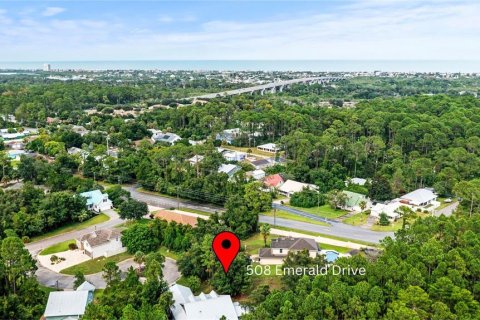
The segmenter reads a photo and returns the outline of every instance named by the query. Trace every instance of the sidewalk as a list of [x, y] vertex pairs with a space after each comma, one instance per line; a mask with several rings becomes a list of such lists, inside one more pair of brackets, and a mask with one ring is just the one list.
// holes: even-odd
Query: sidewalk
[[272, 234], [283, 236], [296, 237], [301, 237], [305, 238], [314, 239], [316, 242], [321, 243], [353, 249], [370, 248], [374, 248], [365, 245], [352, 242], [348, 242], [319, 236], [314, 236], [306, 234], [295, 232], [288, 231], [272, 228], [270, 232]]

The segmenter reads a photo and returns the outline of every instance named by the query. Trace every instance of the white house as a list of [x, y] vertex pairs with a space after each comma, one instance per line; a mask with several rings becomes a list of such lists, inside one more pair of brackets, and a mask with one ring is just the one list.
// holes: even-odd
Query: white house
[[358, 178], [354, 177], [356, 178], [351, 178], [350, 180], [346, 181], [346, 185], [351, 184], [362, 186], [364, 186], [366, 184], [367, 180], [363, 178]]
[[270, 159], [259, 159], [249, 162], [257, 169], [264, 169], [271, 166], [275, 165], [274, 161], [273, 161]]
[[223, 152], [222, 156], [223, 156], [225, 160], [230, 161], [242, 161], [246, 158], [247, 154], [245, 152], [233, 151], [225, 151], [227, 152]]
[[97, 258], [102, 256], [107, 257], [127, 251], [126, 248], [122, 246], [121, 238], [121, 234], [119, 230], [113, 229], [100, 229], [84, 235], [76, 240], [77, 247], [81, 250], [83, 250], [85, 254], [91, 257], [92, 259]]
[[197, 164], [201, 162], [202, 160], [203, 162], [204, 156], [200, 155], [196, 155], [191, 158], [187, 160], [189, 161], [189, 162], [192, 166]]
[[391, 221], [392, 220], [396, 220], [399, 218], [399, 214], [397, 212], [398, 208], [405, 205], [405, 204], [396, 199], [386, 203], [378, 203], [374, 205], [371, 209], [371, 216], [378, 218], [379, 218], [381, 213], [385, 213]]
[[176, 141], [181, 140], [181, 137], [176, 134], [172, 133], [167, 133], [169, 132], [164, 133], [156, 131], [157, 132], [154, 132], [151, 138], [152, 142], [158, 142], [167, 143], [171, 145], [173, 145]]
[[262, 180], [264, 178], [266, 173], [262, 170], [260, 169], [258, 170], [250, 171], [246, 173], [247, 177], [251, 177], [256, 180]]
[[281, 149], [274, 143], [268, 143], [266, 144], [265, 144], [257, 146], [257, 149], [262, 151], [274, 153], [280, 151]]
[[75, 291], [58, 291], [50, 292], [46, 307], [44, 314], [44, 320], [63, 320], [80, 319], [85, 312], [87, 304], [92, 301], [90, 297], [94, 297], [86, 290], [79, 290]]
[[92, 191], [80, 193], [80, 196], [86, 198], [87, 202], [86, 204], [88, 209], [98, 213], [113, 208], [113, 205], [111, 200], [109, 200], [108, 195], [103, 193], [99, 190], [94, 190]]
[[231, 144], [236, 138], [240, 136], [242, 132], [240, 128], [235, 128], [233, 129], [228, 129], [224, 130], [216, 135], [215, 139], [218, 140], [226, 142], [227, 144]]
[[430, 189], [425, 188], [421, 188], [404, 195], [400, 197], [401, 201], [414, 206], [423, 207], [427, 206], [434, 203], [437, 199], [437, 195]]
[[272, 240], [270, 248], [263, 248], [259, 249], [258, 262], [265, 265], [282, 264], [284, 259], [288, 254], [290, 252], [297, 252], [305, 250], [309, 251], [309, 256], [313, 258], [317, 256], [319, 252], [318, 246], [314, 239], [305, 238], [283, 237]]
[[282, 184], [279, 188], [279, 193], [285, 196], [290, 197], [293, 193], [298, 192], [300, 192], [305, 189], [316, 190], [318, 190], [318, 187], [316, 185], [298, 182], [293, 180], [287, 180], [286, 182]]
[[202, 293], [198, 296], [194, 296], [190, 288], [178, 284], [174, 284], [169, 289], [173, 296], [174, 303], [170, 308], [174, 320], [217, 320], [223, 317], [229, 320], [238, 320], [241, 315], [247, 313], [246, 309], [240, 306], [239, 302], [233, 302], [230, 295], [218, 295], [213, 289], [209, 294]]
[[232, 164], [221, 164], [218, 170], [219, 173], [225, 173], [230, 177], [228, 178], [232, 178], [236, 172], [237, 172], [241, 169], [239, 166]]

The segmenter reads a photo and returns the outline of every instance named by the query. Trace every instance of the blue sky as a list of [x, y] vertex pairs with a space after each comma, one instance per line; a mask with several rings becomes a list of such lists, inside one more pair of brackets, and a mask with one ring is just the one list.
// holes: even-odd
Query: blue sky
[[453, 59], [477, 60], [480, 56], [480, 1], [458, 0], [417, 1], [413, 0], [288, 1], [110, 1], [0, 1], [0, 61], [114, 60], [214, 59]]

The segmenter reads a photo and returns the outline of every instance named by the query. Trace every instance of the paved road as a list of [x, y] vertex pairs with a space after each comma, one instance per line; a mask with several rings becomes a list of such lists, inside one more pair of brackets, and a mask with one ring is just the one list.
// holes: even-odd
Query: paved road
[[[276, 221], [278, 226], [288, 227], [303, 230], [322, 233], [323, 234], [342, 237], [354, 240], [358, 240], [377, 243], [382, 239], [387, 236], [393, 237], [393, 232], [377, 232], [363, 228], [349, 225], [333, 220], [327, 219], [298, 210], [276, 204], [282, 209], [311, 219], [328, 223], [331, 226], [321, 226], [309, 223], [277, 218]], [[146, 202], [148, 204], [163, 207], [167, 204], [174, 207], [177, 205], [176, 199], [174, 199], [153, 194], [148, 194], [138, 191], [136, 186], [123, 187], [131, 193], [132, 197], [138, 200]], [[216, 206], [200, 204], [186, 200], [180, 200], [180, 206], [196, 209], [209, 212], [222, 211], [225, 209]], [[260, 222], [264, 222], [273, 224], [273, 217], [265, 216], [260, 216]]]
[[118, 215], [114, 210], [108, 210], [102, 213], [107, 214], [110, 218], [109, 220], [86, 228], [65, 233], [38, 241], [31, 243], [27, 244], [26, 247], [32, 255], [36, 255], [40, 251], [54, 244], [79, 237], [87, 233], [104, 228], [112, 228], [115, 226], [124, 222]]
[[[42, 285], [49, 287], [62, 289], [73, 290], [73, 284], [75, 280], [75, 276], [60, 274], [46, 268], [37, 263], [38, 270], [35, 272], [37, 279]], [[167, 257], [163, 269], [164, 279], [169, 285], [175, 282], [180, 277], [180, 273], [176, 264], [176, 261]], [[98, 289], [102, 289], [106, 287], [106, 283], [102, 276], [102, 272], [97, 273], [85, 276], [86, 280], [93, 284]], [[132, 266], [135, 268], [137, 265], [132, 259], [128, 259], [117, 264], [122, 272], [122, 277], [124, 277], [128, 268]]]
[[[338, 222], [332, 222], [330, 226], [324, 226], [280, 218], [275, 218], [275, 226], [279, 226], [308, 231], [321, 233], [327, 235], [336, 236], [349, 239], [369, 242], [374, 243], [378, 243], [387, 236], [393, 237], [394, 236], [393, 232], [377, 232], [362, 228]], [[274, 218], [270, 216], [260, 216], [259, 221], [265, 223], [274, 225]]]
[[165, 208], [173, 207], [175, 208], [179, 205], [186, 208], [195, 209], [211, 213], [220, 212], [224, 210], [224, 208], [217, 206], [209, 204], [198, 203], [198, 202], [182, 199], [177, 200], [177, 199], [154, 194], [147, 193], [138, 191], [139, 185], [132, 185], [130, 186], [123, 186], [123, 188], [131, 193], [132, 198], [137, 200], [142, 201], [150, 205]]
[[433, 215], [438, 217], [442, 215], [449, 216], [456, 210], [459, 204], [459, 202], [454, 202], [451, 204], [441, 209], [437, 210], [434, 211]]

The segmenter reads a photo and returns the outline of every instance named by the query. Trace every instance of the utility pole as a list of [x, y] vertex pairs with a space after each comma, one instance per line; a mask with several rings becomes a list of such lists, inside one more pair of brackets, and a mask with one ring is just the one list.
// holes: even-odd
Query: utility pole
[[177, 187], [176, 191], [177, 189], [177, 209], [181, 208], [180, 207], [179, 198], [179, 188]]
[[276, 226], [276, 209], [274, 206], [273, 210], [274, 218], [274, 226]]

